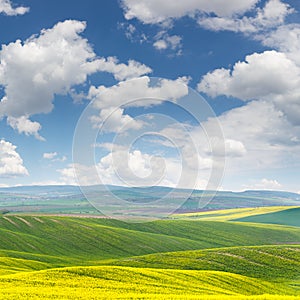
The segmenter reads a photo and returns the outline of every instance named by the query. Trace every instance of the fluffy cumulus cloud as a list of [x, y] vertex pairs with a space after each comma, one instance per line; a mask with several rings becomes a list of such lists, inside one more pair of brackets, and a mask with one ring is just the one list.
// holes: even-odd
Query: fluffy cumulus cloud
[[146, 76], [145, 76], [131, 80], [121, 82], [114, 86], [110, 87], [100, 86], [99, 87], [91, 86], [89, 93], [89, 98], [94, 101], [94, 105], [100, 109], [115, 107], [120, 107], [118, 106], [129, 104], [129, 106], [148, 106], [166, 100], [175, 101], [188, 94], [188, 88], [187, 84], [190, 78], [184, 77], [180, 77], [175, 80], [162, 79], [155, 85], [151, 84], [151, 79]]
[[137, 19], [144, 24], [156, 24], [163, 28], [154, 38], [153, 47], [160, 51], [168, 49], [177, 51], [177, 55], [182, 53], [182, 37], [176, 34], [170, 35], [165, 31], [172, 27], [174, 21], [185, 16], [195, 20], [197, 24], [206, 29], [214, 31], [226, 31], [241, 32], [249, 36], [254, 37], [261, 32], [265, 33], [284, 24], [286, 17], [294, 12], [295, 10], [281, 0], [267, 0], [262, 8], [259, 4], [262, 2], [258, 0], [245, 0], [241, 1], [235, 0], [226, 1], [218, 0], [193, 0], [183, 1], [179, 3], [169, 0], [163, 2], [156, 0], [148, 1], [125, 0], [121, 1], [124, 12], [126, 20]]
[[7, 123], [14, 129], [18, 131], [18, 133], [23, 133], [26, 135], [32, 135], [34, 136], [38, 139], [42, 141], [46, 140], [38, 133], [40, 131], [41, 127], [40, 123], [29, 120], [28, 117], [24, 116], [22, 116], [18, 118], [16, 118], [8, 116], [7, 119]]
[[0, 177], [11, 177], [28, 175], [28, 172], [26, 168], [23, 164], [23, 161], [19, 154], [16, 150], [17, 147], [11, 143], [6, 141], [2, 139], [1, 141], [0, 139]]
[[[225, 139], [219, 140], [214, 139], [215, 119], [211, 118], [201, 124], [203, 126], [196, 126], [175, 124], [164, 128], [156, 133], [167, 139], [151, 141], [159, 144], [161, 150], [165, 147], [175, 149], [180, 153], [179, 157], [164, 155], [156, 157], [146, 151], [148, 150], [129, 149], [120, 144], [101, 144], [96, 146], [105, 149], [108, 153], [103, 155], [94, 166], [76, 165], [76, 173], [80, 179], [80, 184], [97, 184], [101, 183], [123, 185], [148, 185], [156, 184], [176, 187], [207, 188], [212, 168], [218, 172], [222, 171], [222, 159], [225, 155], [227, 170], [227, 174], [236, 176], [240, 172], [247, 173], [251, 179], [251, 174], [272, 168], [289, 167], [286, 163], [300, 160], [300, 130], [289, 122], [283, 113], [276, 108], [273, 103], [265, 101], [252, 101], [244, 106], [228, 111], [217, 118], [222, 127]], [[74, 182], [74, 166], [70, 164], [67, 168], [60, 170], [63, 182]], [[214, 188], [218, 188], [219, 181], [215, 183]], [[217, 177], [223, 176], [219, 173]]]
[[[294, 161], [299, 161], [300, 139], [300, 128], [290, 123], [285, 115], [271, 102], [261, 101], [252, 101], [241, 107], [233, 109], [220, 115], [217, 120], [220, 122], [225, 138], [226, 158], [227, 173], [234, 174], [241, 172], [249, 174], [263, 170], [269, 170], [275, 167], [280, 168], [288, 168], [293, 167]], [[209, 129], [211, 120], [208, 120], [204, 126]]]
[[264, 52], [259, 54], [257, 53], [247, 56], [244, 62], [238, 62], [233, 66], [232, 70], [226, 69], [218, 69], [204, 76], [198, 85], [198, 90], [214, 97], [219, 95], [223, 95], [235, 97], [245, 101], [256, 100], [270, 101], [280, 110], [285, 114], [291, 123], [295, 124], [299, 124], [300, 106], [298, 101], [300, 94], [300, 67], [284, 53], [273, 50]]
[[49, 113], [53, 108], [52, 102], [55, 94], [64, 94], [68, 92], [72, 85], [79, 84], [85, 82], [87, 75], [97, 70], [97, 64], [94, 59], [96, 57], [86, 39], [82, 38], [79, 34], [85, 29], [86, 23], [68, 20], [57, 24], [51, 29], [43, 30], [39, 36], [33, 36], [24, 42], [18, 41], [3, 46], [0, 54], [1, 58], [0, 71], [0, 84], [4, 86], [5, 94], [0, 103], [0, 115], [9, 117], [8, 123], [10, 124], [20, 132], [37, 135], [40, 126], [27, 120], [25, 125], [19, 118], [24, 118], [28, 119], [29, 116], [40, 113]]
[[198, 20], [198, 24], [203, 27], [210, 30], [217, 31], [221, 31], [226, 30], [230, 31], [239, 32], [250, 33], [257, 32], [276, 27], [284, 23], [286, 16], [290, 14], [294, 11], [288, 4], [281, 2], [281, 0], [269, 0], [263, 8], [255, 8], [255, 15], [252, 17], [243, 16], [239, 15], [229, 16], [231, 17], [210, 16], [200, 17]]
[[95, 166], [88, 166], [80, 164], [71, 164], [64, 168], [57, 171], [61, 174], [60, 179], [63, 183], [68, 184], [92, 185], [99, 184], [105, 184], [137, 186], [151, 186], [155, 185], [172, 186], [176, 186], [181, 175], [182, 167], [180, 162], [172, 158], [166, 158], [156, 157], [138, 150], [128, 151], [121, 146], [116, 146], [115, 150], [104, 156], [103, 156]]
[[292, 61], [284, 54], [273, 50], [274, 51], [266, 51], [262, 53], [256, 53], [246, 56], [245, 61], [236, 63], [231, 70], [222, 68], [223, 69], [218, 69], [204, 76], [198, 86], [198, 90], [212, 96], [222, 95], [231, 96], [244, 100], [249, 100], [268, 97], [275, 95], [285, 94], [294, 89], [299, 85], [299, 79], [300, 71], [296, 64]]
[[11, 16], [22, 15], [28, 12], [29, 10], [29, 8], [28, 7], [18, 6], [14, 7], [14, 6], [10, 0], [0, 0], [0, 13], [2, 13], [6, 15]]
[[[269, 170], [273, 168], [293, 168], [295, 161], [299, 161], [300, 139], [300, 106], [299, 102], [300, 92], [300, 62], [299, 49], [300, 32], [298, 24], [282, 25], [264, 34], [258, 34], [254, 37], [265, 45], [274, 49], [260, 53], [254, 53], [246, 56], [244, 60], [236, 62], [230, 69], [220, 68], [208, 73], [202, 77], [198, 85], [198, 90], [212, 97], [223, 95], [237, 98], [245, 102], [244, 106], [236, 108], [224, 113], [218, 117], [226, 139], [237, 141], [234, 148], [241, 149], [243, 155], [232, 158], [227, 154], [227, 169], [229, 173], [236, 174], [242, 172], [250, 176], [262, 170]], [[275, 180], [264, 179], [246, 187], [250, 189], [282, 189], [281, 185]]]
[[57, 23], [53, 28], [41, 31], [40, 35], [35, 35], [23, 42], [19, 40], [3, 46], [0, 55], [1, 60], [0, 67], [0, 83], [4, 88], [5, 95], [0, 102], [0, 117], [4, 116], [8, 117], [8, 124], [21, 133], [32, 135], [42, 139], [38, 132], [41, 128], [40, 124], [33, 122], [29, 119], [31, 115], [42, 113], [49, 113], [53, 108], [53, 99], [56, 94], [65, 94], [71, 91], [72, 86], [81, 84], [85, 82], [88, 75], [100, 71], [112, 73], [116, 79], [126, 79], [145, 74], [151, 72], [151, 69], [140, 63], [130, 60], [128, 65], [118, 63], [117, 58], [98, 58], [86, 39], [80, 35], [86, 27], [86, 23], [72, 20], [65, 20], [67, 21]]
[[231, 16], [237, 14], [241, 14], [251, 9], [259, 0], [242, 0], [244, 1], [236, 0], [227, 1], [219, 0], [190, 0], [175, 2], [171, 0], [162, 1], [156, 0], [149, 1], [145, 0], [138, 1], [134, 0], [123, 0], [122, 3], [125, 13], [125, 18], [129, 20], [135, 18], [136, 18], [146, 24], [151, 24], [162, 23], [170, 20], [171, 19], [177, 19], [187, 15], [193, 16], [199, 12], [206, 13], [213, 13], [219, 16]]
[[257, 35], [256, 38], [261, 41], [263, 45], [274, 48], [275, 49], [286, 54], [288, 58], [295, 62], [300, 67], [300, 24], [289, 24], [285, 25], [279, 26], [276, 30], [272, 31], [267, 34], [263, 35]]
[[111, 152], [107, 156], [102, 157], [97, 167], [101, 182], [110, 183], [116, 182], [121, 185], [138, 186], [149, 186], [160, 185], [175, 186], [181, 174], [181, 163], [171, 158], [165, 158], [153, 156], [147, 153], [144, 153], [139, 150], [129, 150], [119, 145]]
[[[176, 51], [177, 55], [182, 54], [182, 37], [175, 34], [169, 35], [165, 29], [172, 27], [172, 22], [185, 16], [198, 20], [200, 19], [199, 24], [202, 22], [208, 22], [208, 17], [203, 17], [212, 14], [221, 19], [226, 18], [231, 18], [235, 15], [244, 13], [252, 9], [259, 0], [245, 0], [241, 1], [237, 0], [226, 1], [218, 0], [191, 0], [175, 2], [171, 0], [167, 0], [162, 2], [158, 0], [149, 1], [145, 0], [138, 1], [134, 0], [122, 0], [121, 5], [124, 11], [124, 15], [127, 20], [137, 19], [144, 24], [156, 24], [163, 27], [165, 30], [160, 31], [155, 35], [153, 43], [154, 48], [160, 51], [167, 50]], [[133, 31], [128, 34], [128, 30], [124, 33], [132, 39]], [[205, 27], [209, 27], [208, 25], [204, 25]]]
[[123, 63], [119, 63], [117, 58], [113, 57], [109, 57], [107, 58], [102, 58], [97, 61], [98, 65], [98, 70], [104, 72], [108, 72], [113, 74], [116, 80], [125, 80], [130, 79], [144, 75], [152, 72], [151, 68], [145, 65], [140, 63], [133, 60], [129, 60], [127, 65]]
[[89, 93], [88, 98], [93, 101], [93, 106], [99, 111], [99, 115], [93, 117], [91, 121], [98, 126], [101, 126], [103, 122], [106, 122], [106, 130], [114, 132], [119, 131], [122, 127], [127, 126], [126, 129], [139, 129], [142, 125], [140, 122], [135, 120], [128, 115], [124, 114], [124, 106], [129, 107], [148, 106], [161, 103], [161, 101], [167, 100], [176, 102], [176, 100], [188, 94], [188, 88], [187, 84], [189, 79], [185, 77], [181, 77], [175, 80], [161, 79], [157, 84], [153, 86], [149, 77], [145, 76], [142, 77], [121, 82], [113, 87], [98, 86], [100, 87], [91, 86]]

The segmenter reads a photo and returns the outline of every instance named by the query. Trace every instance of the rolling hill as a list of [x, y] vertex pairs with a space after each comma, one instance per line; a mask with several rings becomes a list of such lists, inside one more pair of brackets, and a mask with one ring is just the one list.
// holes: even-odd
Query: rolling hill
[[287, 211], [286, 207], [266, 208], [229, 210], [197, 213], [196, 217], [189, 214], [177, 215], [172, 219], [161, 220], [145, 223], [128, 223], [118, 220], [95, 217], [69, 217], [50, 215], [17, 215], [7, 214], [0, 216], [0, 299], [219, 299], [300, 299], [300, 227], [232, 221], [238, 216], [261, 216], [267, 212], [274, 214]]
[[[1, 276], [1, 284], [0, 295], [1, 299], [33, 299], [221, 299], [229, 299], [225, 296], [239, 296], [238, 300], [243, 296], [267, 294], [273, 294], [276, 299], [280, 299], [280, 295], [287, 299], [282, 295], [293, 294], [293, 289], [280, 284], [276, 284], [248, 277], [224, 272], [183, 270], [157, 269], [103, 266], [105, 267], [82, 267], [55, 269], [44, 271], [17, 274], [15, 275]], [[271, 299], [265, 296], [260, 299]], [[207, 295], [214, 295], [214, 298], [211, 298]], [[200, 295], [206, 295], [202, 298]]]

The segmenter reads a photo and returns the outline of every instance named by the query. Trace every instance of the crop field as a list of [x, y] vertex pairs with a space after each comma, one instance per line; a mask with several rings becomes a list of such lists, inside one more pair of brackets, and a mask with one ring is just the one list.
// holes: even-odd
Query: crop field
[[188, 213], [174, 214], [172, 218], [179, 219], [185, 219], [189, 220], [193, 219], [197, 219], [213, 221], [227, 221], [236, 219], [251, 218], [255, 216], [259, 216], [287, 210], [288, 209], [298, 209], [298, 206], [269, 206], [265, 207], [258, 207], [240, 208], [228, 209], [218, 210], [214, 210], [202, 212], [196, 212]]
[[272, 212], [270, 212], [258, 215], [251, 216], [247, 216], [243, 218], [236, 219], [236, 221], [247, 222], [263, 223], [276, 224], [291, 226], [295, 226], [300, 227], [300, 210], [299, 206], [294, 208], [290, 208]]
[[4, 215], [0, 217], [0, 299], [231, 299], [300, 299], [300, 227], [281, 224], [268, 224], [264, 222], [245, 221], [241, 218], [257, 218], [267, 215], [293, 213], [293, 220], [299, 211], [296, 207], [271, 207], [252, 209], [237, 209], [198, 213], [196, 217], [189, 214], [176, 215], [169, 219], [145, 223], [128, 223], [113, 219], [32, 215]]

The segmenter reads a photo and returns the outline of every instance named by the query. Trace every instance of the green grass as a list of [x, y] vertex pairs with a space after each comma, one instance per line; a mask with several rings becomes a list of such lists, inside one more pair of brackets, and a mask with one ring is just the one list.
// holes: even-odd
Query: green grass
[[99, 260], [121, 258], [163, 252], [190, 250], [238, 246], [248, 246], [284, 243], [300, 243], [300, 228], [287, 228], [280, 226], [256, 225], [244, 223], [174, 220], [157, 221], [149, 223], [131, 224], [114, 220], [103, 219], [59, 217], [4, 216], [0, 218], [0, 255], [14, 258], [35, 260], [40, 262], [49, 264], [55, 267], [83, 264], [87, 265]]
[[110, 265], [127, 266], [132, 266], [142, 268], [164, 268], [175, 269], [200, 270], [223, 271], [258, 278], [275, 281], [300, 280], [300, 246], [290, 245], [282, 245], [280, 246], [266, 246], [244, 247], [235, 247], [179, 252], [161, 253], [135, 257], [110, 262]]
[[292, 208], [279, 211], [271, 213], [264, 214], [253, 216], [249, 216], [242, 218], [235, 219], [235, 221], [244, 222], [264, 223], [275, 224], [300, 227], [300, 208], [298, 207], [296, 208]]
[[185, 213], [181, 213], [172, 215], [172, 218], [177, 219], [194, 219], [206, 221], [226, 221], [252, 216], [259, 215], [276, 212], [284, 210], [291, 208], [299, 208], [296, 206], [269, 206], [265, 207], [258, 207], [240, 208], [236, 208], [217, 210], [204, 211], [200, 212]]
[[300, 242], [300, 229], [294, 228], [285, 228], [280, 226], [256, 225], [244, 223], [214, 222], [175, 220], [158, 221], [149, 223], [132, 224], [114, 220], [86, 218], [54, 217], [6, 216], [0, 218], [0, 252], [12, 257], [28, 259], [28, 254], [37, 255], [39, 261], [50, 263], [58, 259], [59, 266], [64, 259], [69, 260], [73, 263], [83, 258], [88, 262], [96, 260], [128, 257], [153, 253], [210, 248], [237, 246], [272, 244], [283, 243], [295, 243]]
[[[188, 220], [165, 220], [146, 223], [130, 223], [109, 219], [48, 216], [5, 215], [0, 217], [0, 299], [145, 299], [225, 299], [236, 296], [238, 300], [252, 294], [251, 299], [287, 299], [283, 295], [296, 295], [300, 290], [300, 246], [292, 245], [300, 242], [300, 228], [275, 225], [240, 222]], [[255, 295], [269, 294], [264, 298]]]

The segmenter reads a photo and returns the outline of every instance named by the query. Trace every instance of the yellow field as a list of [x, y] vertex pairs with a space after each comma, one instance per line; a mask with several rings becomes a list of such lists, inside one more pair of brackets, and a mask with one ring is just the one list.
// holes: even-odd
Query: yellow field
[[[0, 277], [1, 282], [0, 299], [298, 299], [295, 297], [278, 296], [286, 294], [292, 294], [295, 292], [286, 286], [231, 273], [211, 271], [177, 270], [103, 266], [104, 267], [75, 267], [34, 272], [23, 272], [12, 275], [5, 275]], [[257, 294], [275, 294], [272, 296], [253, 296]], [[248, 295], [253, 295], [250, 297], [244, 297]]]
[[221, 222], [222, 218], [260, 213], [275, 211], [274, 207], [273, 208], [251, 209], [211, 212], [209, 217], [219, 217], [218, 222], [208, 221], [202, 222], [201, 218], [185, 220], [164, 220], [143, 224], [129, 224], [113, 220], [99, 219], [56, 217], [24, 217], [11, 216], [0, 219], [0, 300], [47, 299], [178, 299], [197, 299], [220, 300], [251, 299], [255, 300], [300, 299], [300, 285], [299, 258], [300, 228], [278, 225], [248, 224], [233, 222]]
[[246, 217], [251, 216], [263, 214], [276, 212], [284, 210], [293, 208], [297, 208], [297, 206], [274, 206], [270, 207], [247, 208], [227, 209], [214, 211], [200, 212], [193, 213], [175, 214], [171, 216], [175, 219], [200, 219], [204, 221], [228, 221], [232, 220]]

